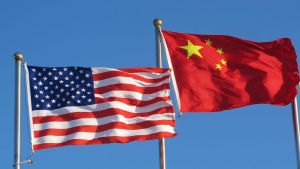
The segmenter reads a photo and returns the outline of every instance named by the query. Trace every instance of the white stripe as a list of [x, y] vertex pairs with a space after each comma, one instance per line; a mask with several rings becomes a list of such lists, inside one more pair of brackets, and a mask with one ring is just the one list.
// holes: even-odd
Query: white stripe
[[48, 129], [68, 129], [73, 127], [89, 125], [90, 126], [94, 125], [95, 126], [99, 125], [103, 125], [115, 122], [121, 122], [127, 124], [135, 124], [141, 122], [149, 121], [154, 120], [175, 120], [174, 113], [166, 113], [162, 114], [154, 114], [149, 116], [143, 117], [139, 117], [127, 118], [122, 115], [116, 115], [95, 119], [97, 118], [84, 118], [68, 121], [60, 122], [54, 121], [56, 122], [48, 122], [40, 124], [34, 124], [34, 130], [37, 131]]
[[97, 74], [109, 72], [124, 72], [129, 74], [133, 74], [144, 77], [145, 78], [152, 79], [156, 79], [166, 76], [170, 75], [170, 71], [169, 70], [165, 70], [167, 71], [162, 73], [148, 72], [137, 72], [131, 73], [117, 69], [109, 68], [104, 68], [99, 67], [95, 68], [91, 68], [92, 70], [92, 74]]
[[159, 82], [153, 83], [145, 82], [138, 80], [127, 77], [110, 77], [112, 78], [103, 79], [105, 80], [94, 81], [94, 88], [97, 88], [106, 86], [116, 84], [131, 84], [140, 87], [153, 87], [160, 86], [160, 85], [169, 83], [170, 79], [169, 78]]
[[172, 126], [164, 125], [159, 125], [152, 127], [143, 129], [135, 130], [115, 129], [108, 130], [101, 132], [95, 133], [79, 132], [64, 136], [45, 136], [37, 138], [34, 139], [34, 144], [53, 143], [62, 143], [72, 139], [91, 140], [97, 138], [113, 136], [125, 137], [143, 135], [147, 135], [160, 132], [164, 132], [175, 133], [173, 128]]
[[108, 72], [115, 71], [120, 71], [120, 70], [112, 68], [98, 67], [94, 67], [96, 68], [91, 68], [92, 72], [92, 74], [96, 74]]
[[169, 90], [162, 90], [155, 93], [149, 94], [142, 94], [138, 92], [129, 91], [115, 90], [113, 91], [112, 91], [100, 94], [95, 94], [95, 97], [102, 98], [116, 97], [121, 98], [126, 98], [138, 100], [145, 101], [151, 100], [158, 97], [166, 97], [170, 96]]
[[131, 73], [129, 74], [133, 74], [149, 79], [157, 79], [167, 76], [171, 75], [170, 74], [169, 70], [167, 71], [162, 73], [146, 72], [139, 72]]
[[142, 107], [131, 106], [121, 102], [117, 101], [110, 101], [112, 102], [107, 102], [103, 103], [90, 105], [84, 106], [73, 106], [65, 107], [53, 110], [35, 110], [32, 112], [32, 116], [35, 117], [52, 116], [66, 114], [73, 112], [92, 112], [104, 110], [112, 108], [116, 108], [133, 113], [143, 113], [148, 112], [159, 109], [160, 108], [172, 106], [172, 103], [169, 101], [159, 101], [155, 103]]

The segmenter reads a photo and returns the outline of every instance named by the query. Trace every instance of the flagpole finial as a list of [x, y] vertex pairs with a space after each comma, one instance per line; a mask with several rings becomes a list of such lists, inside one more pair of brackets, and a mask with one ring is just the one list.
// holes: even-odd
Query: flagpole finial
[[158, 27], [161, 26], [162, 26], [163, 23], [161, 19], [157, 18], [156, 19], [155, 18], [153, 22], [154, 26]]
[[18, 52], [17, 51], [14, 55], [15, 60], [18, 61], [23, 61], [23, 57], [22, 53]]

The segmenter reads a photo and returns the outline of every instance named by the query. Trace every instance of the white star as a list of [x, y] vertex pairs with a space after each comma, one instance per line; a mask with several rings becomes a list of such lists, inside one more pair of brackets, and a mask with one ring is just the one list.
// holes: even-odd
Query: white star
[[46, 101], [42, 99], [41, 102], [44, 103]]
[[53, 85], [53, 82], [51, 81], [50, 80], [49, 85]]
[[53, 99], [52, 98], [51, 102], [54, 103], [57, 101]]
[[68, 83], [67, 85], [66, 83], [65, 87], [69, 87]]
[[89, 74], [86, 74], [85, 77], [88, 78], [89, 76]]
[[93, 100], [90, 98], [89, 97], [88, 102], [91, 102]]
[[43, 74], [39, 73], [38, 72], [38, 76], [41, 76]]
[[55, 95], [57, 96], [55, 97], [60, 98], [60, 95], [58, 94]]
[[71, 88], [71, 91], [74, 91], [75, 89], [76, 88]]
[[86, 91], [84, 88], [80, 89], [84, 92]]
[[52, 94], [55, 92], [52, 90], [49, 92]]
[[60, 87], [56, 85], [55, 88], [56, 89], [58, 89]]
[[63, 97], [62, 101], [66, 101], [65, 97], [64, 99]]
[[40, 94], [43, 94], [43, 91], [39, 91]]
[[55, 71], [58, 69], [54, 68], [51, 70]]
[[64, 81], [62, 80], [58, 81], [62, 84]]
[[52, 72], [48, 72], [48, 75], [51, 76], [52, 74]]
[[38, 108], [41, 106], [38, 104], [34, 105]]
[[35, 77], [31, 78], [35, 81], [38, 79]]
[[67, 97], [70, 93], [68, 92], [66, 92]]
[[82, 80], [81, 83], [84, 83], [86, 81]]
[[73, 68], [76, 70], [79, 68], [75, 67]]
[[36, 94], [35, 97], [36, 98], [40, 97]]
[[43, 80], [46, 81], [47, 79], [47, 77], [44, 77]]
[[77, 84], [76, 87], [77, 88], [81, 87]]
[[75, 96], [74, 95], [71, 96], [74, 100]]
[[56, 76], [54, 76], [54, 80], [58, 80], [58, 77]]
[[60, 71], [59, 70], [59, 75], [62, 75], [64, 73]]
[[71, 77], [73, 74], [72, 70], [69, 74], [70, 74]]
[[35, 89], [39, 88], [35, 85], [35, 86], [32, 87]]
[[87, 94], [91, 94], [91, 92], [87, 92]]
[[77, 103], [81, 103], [81, 102], [78, 98]]
[[87, 97], [84, 95], [81, 96], [83, 99]]
[[47, 95], [44, 97], [47, 99], [49, 99], [49, 96]]
[[46, 90], [48, 90], [48, 87], [46, 86], [43, 88]]
[[60, 89], [61, 94], [63, 91], [64, 93], [64, 89]]
[[43, 84], [40, 80], [38, 83], [41, 87]]
[[36, 72], [36, 69], [34, 68], [31, 69], [33, 70], [31, 71]]
[[80, 72], [81, 75], [83, 72], [83, 70], [78, 71]]
[[89, 83], [86, 84], [88, 88], [89, 87], [92, 85]]
[[80, 91], [77, 91], [76, 94], [80, 94]]
[[67, 104], [70, 104], [70, 101], [67, 101]]
[[47, 106], [49, 108], [52, 106], [48, 103]]
[[74, 84], [74, 81], [72, 81], [69, 83]]
[[69, 80], [69, 77], [65, 77], [65, 80]]
[[59, 102], [57, 106], [60, 107], [61, 105]]
[[75, 78], [77, 81], [79, 78], [78, 74]]
[[66, 71], [67, 71], [68, 68], [63, 68], [65, 72]]

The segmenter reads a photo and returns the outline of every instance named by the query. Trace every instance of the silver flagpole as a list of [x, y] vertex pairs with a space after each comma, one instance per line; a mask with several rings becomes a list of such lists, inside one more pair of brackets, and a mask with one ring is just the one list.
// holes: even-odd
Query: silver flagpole
[[298, 112], [297, 99], [297, 95], [292, 103], [293, 117], [294, 130], [295, 136], [296, 153], [297, 161], [297, 169], [300, 169], [300, 141], [299, 143], [300, 139], [299, 138], [300, 134], [299, 127]]
[[[162, 68], [162, 54], [161, 45], [161, 41], [159, 35], [160, 37], [160, 32], [162, 24], [162, 20], [161, 20], [157, 18], [153, 21], [153, 23], [155, 27], [155, 32], [156, 50], [156, 66], [160, 68]], [[160, 139], [159, 140], [159, 155], [160, 165], [160, 169], [166, 169], [165, 151], [165, 140], [166, 139], [162, 138]]]
[[20, 129], [21, 123], [21, 65], [23, 61], [23, 57], [21, 53], [18, 52], [14, 54], [15, 62], [15, 82], [16, 80], [15, 89], [15, 126], [14, 145], [14, 168], [16, 169], [20, 169], [20, 163], [21, 145], [21, 133]]

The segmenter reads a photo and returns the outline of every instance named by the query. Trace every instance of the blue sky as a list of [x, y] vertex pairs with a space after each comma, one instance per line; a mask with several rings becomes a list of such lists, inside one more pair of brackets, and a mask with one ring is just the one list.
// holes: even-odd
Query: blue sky
[[[22, 52], [28, 64], [43, 66], [89, 66], [121, 68], [130, 67], [155, 66], [155, 44], [153, 19], [159, 17], [164, 21], [163, 29], [175, 31], [203, 34], [225, 34], [256, 41], [269, 41], [282, 37], [290, 37], [298, 54], [300, 53], [300, 33], [299, 12], [300, 0], [253, 0], [249, 1], [233, 0], [217, 0], [203, 1], [197, 0], [175, 1], [136, 1], [98, 1], [94, 0], [80, 1], [76, 0], [46, 1], [11, 1], [1, 0], [0, 5], [0, 63], [2, 80], [0, 84], [1, 115], [0, 122], [1, 139], [0, 144], [0, 168], [11, 168], [13, 161], [14, 83], [14, 60], [12, 56], [17, 50]], [[291, 105], [280, 107], [268, 105], [254, 105], [246, 107], [215, 113], [188, 113], [177, 119], [176, 129], [178, 136], [172, 139], [166, 139], [167, 161], [167, 168], [172, 169], [192, 168], [215, 169], [269, 169], [296, 168], [295, 146], [293, 132]], [[37, 151], [34, 155], [34, 164], [30, 166], [23, 164], [22, 168], [38, 169], [69, 168], [77, 169], [82, 168], [92, 169], [96, 168], [115, 169], [125, 168], [130, 169], [148, 169], [159, 168], [158, 153], [158, 140], [135, 142], [127, 144], [107, 144], [88, 146], [71, 146]], [[25, 90], [23, 90], [22, 105], [22, 159], [26, 159], [30, 152], [27, 105], [25, 103]]]

